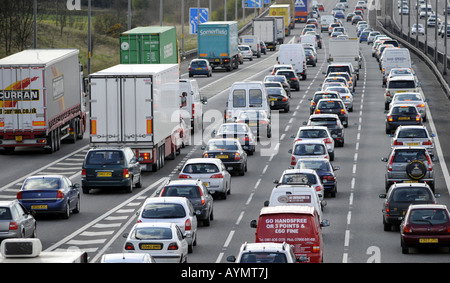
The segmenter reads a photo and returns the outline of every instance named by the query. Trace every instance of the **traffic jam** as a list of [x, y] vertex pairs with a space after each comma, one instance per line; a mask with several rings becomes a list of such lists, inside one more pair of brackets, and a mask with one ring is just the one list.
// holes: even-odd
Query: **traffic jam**
[[[25, 146], [40, 146], [47, 154], [60, 151], [62, 139], [74, 143], [83, 138], [84, 132], [90, 129], [89, 147], [81, 169], [81, 185], [62, 175], [36, 175], [26, 178], [13, 201], [0, 201], [0, 237], [2, 244], [0, 262], [17, 262], [14, 255], [8, 254], [6, 247], [25, 237], [39, 251], [38, 214], [56, 214], [65, 220], [83, 210], [80, 204], [83, 197], [101, 190], [118, 189], [130, 194], [143, 187], [142, 180], [145, 173], [163, 170], [166, 160], [175, 160], [183, 151], [192, 147], [207, 127], [203, 110], [209, 99], [201, 94], [197, 81], [215, 76], [216, 71], [232, 72], [244, 64], [251, 64], [277, 52], [277, 61], [262, 81], [236, 81], [230, 86], [218, 127], [211, 131], [212, 137], [201, 142], [201, 154], [187, 158], [174, 176], [162, 183], [151, 197], [146, 198], [136, 214], [136, 222], [124, 234], [122, 250], [104, 254], [97, 260], [103, 263], [128, 262], [187, 263], [202, 238], [200, 226], [208, 229], [216, 221], [213, 202], [226, 201], [234, 189], [233, 179], [246, 177], [252, 169], [250, 163], [264, 142], [278, 137], [278, 116], [295, 111], [309, 112], [309, 117], [289, 137], [293, 143], [286, 150], [290, 157], [280, 175], [270, 185], [273, 189], [260, 208], [260, 212], [247, 226], [255, 232], [253, 241], [243, 242], [238, 252], [224, 256], [228, 263], [323, 263], [326, 244], [322, 231], [334, 227], [327, 218], [326, 208], [339, 193], [338, 175], [342, 170], [337, 152], [346, 146], [345, 133], [358, 113], [354, 109], [354, 102], [362, 88], [365, 62], [361, 55], [361, 45], [366, 44], [372, 48], [372, 56], [364, 59], [376, 61], [379, 67], [384, 101], [385, 133], [390, 142], [389, 154], [381, 159], [386, 167], [380, 206], [382, 217], [379, 221], [385, 232], [399, 233], [401, 252], [408, 255], [411, 248], [434, 247], [450, 247], [450, 214], [446, 206], [439, 203], [440, 194], [435, 192], [436, 183], [435, 164], [438, 160], [434, 142], [435, 135], [427, 126], [427, 102], [414, 69], [409, 51], [396, 40], [370, 26], [367, 20], [367, 1], [358, 1], [354, 7], [342, 0], [331, 10], [326, 10], [321, 2], [307, 1], [311, 9], [294, 17], [278, 16], [292, 7], [288, 4], [272, 4], [267, 15], [253, 20], [251, 34], [238, 36], [237, 22], [207, 22], [198, 26], [198, 56], [189, 63], [187, 79], [180, 78], [179, 65], [163, 61], [149, 62], [131, 49], [136, 44], [131, 40], [147, 40], [135, 35], [159, 33], [160, 38], [173, 36], [174, 30], [168, 27], [144, 30], [140, 28], [126, 32], [121, 39], [121, 64], [89, 75], [89, 119], [83, 104], [84, 90], [77, 63], [63, 59], [54, 66], [42, 66], [42, 70], [33, 70], [20, 77], [10, 74], [9, 92], [2, 93], [0, 119], [0, 130], [9, 133], [2, 136], [1, 144], [8, 153]], [[307, 103], [296, 109], [290, 101], [305, 91], [305, 82], [323, 61], [323, 82], [306, 97]], [[58, 85], [65, 83], [62, 69], [66, 73], [75, 66], [74, 76], [81, 79], [71, 83], [78, 94], [72, 101], [58, 91]], [[72, 251], [65, 254], [61, 252], [57, 260], [87, 261], [85, 252], [75, 256]], [[12, 56], [44, 57], [50, 62], [55, 53], [26, 51]], [[5, 113], [11, 106], [34, 110], [28, 115], [14, 115]], [[49, 119], [49, 112], [61, 109], [62, 102], [72, 106], [71, 110]], [[12, 125], [35, 125], [35, 131], [8, 131]], [[76, 57], [79, 53], [65, 50], [57, 54], [62, 58]], [[18, 57], [0, 59], [0, 65], [11, 65]], [[47, 84], [55, 85], [48, 101], [44, 89]], [[26, 101], [24, 89], [32, 89], [34, 96]], [[51, 257], [51, 252], [37, 252], [33, 257]], [[327, 49], [326, 55], [319, 54], [318, 49]], [[43, 104], [50, 110], [40, 113]], [[61, 74], [55, 74], [55, 68], [61, 69]]]

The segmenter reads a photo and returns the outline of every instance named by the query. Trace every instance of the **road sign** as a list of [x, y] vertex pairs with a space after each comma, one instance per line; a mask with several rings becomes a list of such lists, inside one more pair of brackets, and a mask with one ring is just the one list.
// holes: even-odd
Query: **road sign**
[[262, 8], [262, 4], [270, 4], [270, 0], [243, 0], [242, 3], [242, 7], [245, 8], [255, 8], [255, 1], [256, 3], [256, 8]]
[[[190, 28], [190, 34], [197, 34], [197, 30], [198, 20], [201, 22], [199, 23], [203, 23], [208, 21], [209, 15], [209, 9], [207, 8], [190, 8], [190, 14], [189, 18]], [[199, 19], [198, 19], [197, 14], [198, 16], [198, 10], [200, 11], [200, 15]]]

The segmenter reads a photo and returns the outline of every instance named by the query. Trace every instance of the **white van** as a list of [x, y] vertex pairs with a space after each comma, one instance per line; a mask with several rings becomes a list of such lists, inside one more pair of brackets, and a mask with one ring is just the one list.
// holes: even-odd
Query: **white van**
[[318, 45], [317, 43], [317, 39], [315, 35], [301, 35], [299, 39], [299, 43], [303, 44], [307, 44], [312, 46], [317, 49]]
[[305, 80], [307, 77], [306, 71], [307, 69], [305, 52], [302, 44], [282, 44], [279, 49], [278, 64], [283, 64], [292, 65], [297, 74], [302, 77], [302, 80]]
[[261, 56], [261, 50], [260, 41], [258, 37], [253, 35], [243, 35], [239, 37], [240, 43], [238, 44], [245, 45], [249, 45], [253, 53], [253, 56], [255, 56], [258, 58], [262, 57]]
[[406, 48], [388, 48], [384, 50], [380, 61], [383, 78], [383, 85], [386, 85], [387, 78], [392, 68], [405, 68], [409, 69], [412, 67], [412, 63], [409, 50]]
[[333, 15], [321, 15], [320, 20], [321, 32], [325, 31], [328, 32], [329, 26], [331, 24], [335, 22], [335, 19]]
[[225, 111], [225, 116], [224, 118], [225, 122], [234, 122], [236, 119], [240, 111], [247, 110], [265, 110], [270, 120], [270, 108], [268, 96], [266, 89], [262, 81], [251, 81], [249, 82], [236, 82], [232, 85], [227, 103], [227, 108]]
[[321, 221], [323, 218], [323, 208], [326, 204], [326, 201], [320, 201], [319, 197], [314, 188], [308, 185], [295, 184], [291, 185], [283, 185], [285, 184], [276, 186], [272, 191], [269, 200], [264, 202], [264, 206], [289, 206], [293, 205], [295, 206], [300, 205], [311, 206], [315, 208], [319, 215]]
[[397, 92], [419, 92], [419, 87], [421, 87], [421, 82], [417, 81], [414, 75], [404, 75], [400, 76], [396, 76], [389, 79], [386, 83], [386, 88], [384, 94], [385, 106], [385, 110], [389, 110], [389, 106], [392, 99]]
[[180, 89], [181, 107], [182, 111], [181, 112], [182, 117], [186, 122], [190, 120], [191, 130], [194, 131], [201, 130], [203, 126], [203, 112], [202, 105], [207, 103], [207, 98], [205, 97], [201, 98], [197, 81], [194, 79], [180, 79], [179, 84]]

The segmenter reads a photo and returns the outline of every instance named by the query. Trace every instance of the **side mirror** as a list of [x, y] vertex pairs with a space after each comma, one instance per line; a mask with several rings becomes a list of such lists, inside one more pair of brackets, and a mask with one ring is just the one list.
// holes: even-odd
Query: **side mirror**
[[228, 256], [227, 259], [228, 262], [235, 262], [236, 261], [236, 257], [232, 255], [233, 256]]
[[206, 105], [208, 101], [207, 97], [202, 97], [201, 102]]
[[121, 236], [123, 236], [123, 238], [128, 238], [129, 234], [130, 233], [125, 233]]
[[267, 199], [264, 203], [264, 207], [268, 207], [269, 206], [269, 202]]
[[327, 206], [327, 201], [326, 200], [322, 200], [321, 203], [322, 208], [323, 207]]
[[257, 221], [256, 220], [252, 220], [250, 223], [250, 227], [253, 228], [257, 228]]
[[274, 184], [278, 184], [279, 182], [279, 180], [278, 179], [274, 179], [273, 182]]
[[289, 148], [288, 153], [292, 153], [292, 149], [290, 149]]
[[386, 198], [387, 195], [385, 194], [381, 194], [380, 193], [379, 198]]
[[330, 223], [329, 225], [329, 220], [325, 219], [321, 221], [320, 226], [323, 227], [329, 227]]
[[340, 170], [340, 166], [333, 166], [333, 170], [338, 171], [336, 170]]
[[385, 157], [384, 157], [380, 159], [382, 160], [380, 161], [386, 162], [389, 160]]

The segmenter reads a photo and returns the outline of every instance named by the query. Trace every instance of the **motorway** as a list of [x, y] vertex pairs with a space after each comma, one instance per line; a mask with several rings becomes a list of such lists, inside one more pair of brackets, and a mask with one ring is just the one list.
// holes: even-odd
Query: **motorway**
[[[371, 46], [361, 44], [363, 63], [354, 98], [354, 112], [349, 114], [349, 126], [345, 131], [345, 147], [336, 149], [334, 165], [339, 165], [338, 178], [338, 192], [336, 198], [325, 198], [328, 204], [324, 209], [324, 218], [330, 220], [330, 226], [323, 228], [324, 238], [324, 263], [355, 263], [378, 262], [384, 263], [411, 262], [450, 262], [447, 249], [429, 251], [413, 250], [407, 256], [401, 253], [399, 231], [383, 232], [381, 208], [383, 200], [377, 196], [384, 191], [385, 163], [380, 159], [388, 155], [390, 148], [390, 139], [384, 132], [384, 106], [381, 76], [377, 61], [371, 55]], [[324, 77], [329, 35], [323, 32], [324, 48], [318, 50], [319, 60], [316, 67], [308, 67], [306, 80], [302, 81], [300, 91], [292, 93], [290, 112], [273, 115], [272, 138], [261, 142], [255, 155], [249, 157], [248, 172], [243, 176], [233, 176], [231, 193], [226, 200], [214, 200], [214, 219], [209, 227], [199, 227], [197, 245], [188, 257], [188, 263], [225, 263], [227, 256], [237, 254], [242, 243], [254, 241], [254, 230], [249, 225], [250, 221], [258, 218], [259, 212], [274, 186], [273, 182], [290, 163], [289, 151], [293, 141], [290, 137], [309, 116], [309, 99], [319, 87]], [[81, 197], [81, 213], [72, 215], [68, 220], [56, 219], [47, 216], [38, 218], [38, 237], [42, 240], [44, 250], [76, 248], [88, 251], [90, 262], [97, 262], [103, 253], [121, 252], [125, 240], [121, 234], [128, 232], [136, 220], [136, 213], [145, 199], [153, 194], [168, 179], [177, 178], [178, 170], [187, 159], [201, 156], [200, 137], [194, 137], [192, 145], [186, 147], [175, 160], [167, 160], [164, 167], [158, 172], [145, 172], [142, 181], [143, 188], [133, 190], [131, 194], [119, 192], [98, 191]], [[89, 147], [87, 132], [84, 139], [74, 144], [63, 144], [61, 150], [48, 156], [39, 149], [18, 149], [14, 153], [1, 155], [0, 170], [0, 199], [14, 198], [24, 178], [29, 175], [55, 173], [67, 175], [76, 183], [81, 183], [80, 171], [84, 157]], [[439, 162], [435, 163], [436, 177], [436, 192], [442, 194], [437, 202], [450, 206], [448, 167], [450, 147], [448, 128], [450, 102], [429, 70], [418, 58], [413, 57], [414, 67], [426, 98], [430, 100], [428, 104], [430, 116], [425, 124], [436, 136]], [[220, 125], [230, 85], [236, 81], [262, 80], [276, 62], [277, 52], [269, 52], [261, 58], [246, 62], [233, 72], [215, 71], [211, 78], [196, 77], [201, 89], [201, 96], [208, 96], [208, 104], [204, 107], [205, 123], [203, 139], [207, 141], [212, 130]], [[298, 24], [287, 41], [294, 41], [301, 32], [303, 24]], [[350, 36], [356, 36], [355, 26], [344, 23]], [[335, 1], [326, 1], [326, 12], [334, 8]], [[187, 77], [187, 61], [181, 67], [183, 79]], [[357, 0], [350, 0], [349, 10], [356, 4]]]

